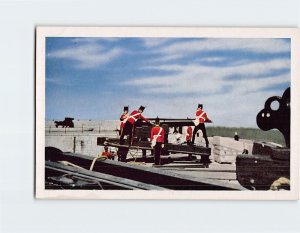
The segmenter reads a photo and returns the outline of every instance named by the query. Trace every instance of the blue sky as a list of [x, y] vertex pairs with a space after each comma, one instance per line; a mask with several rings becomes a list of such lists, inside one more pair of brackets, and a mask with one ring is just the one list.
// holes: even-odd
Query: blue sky
[[131, 111], [142, 105], [148, 106], [143, 114], [147, 117], [163, 117], [180, 118], [193, 117], [198, 103], [202, 103], [209, 117], [214, 121], [213, 126], [256, 127], [256, 115], [263, 107], [265, 100], [269, 97], [275, 95], [281, 96], [284, 90], [290, 86], [290, 39], [252, 39], [218, 38], [87, 38], [47, 37], [46, 42], [46, 119], [62, 119], [66, 116], [71, 116], [77, 119], [118, 119], [124, 105], [129, 105]]

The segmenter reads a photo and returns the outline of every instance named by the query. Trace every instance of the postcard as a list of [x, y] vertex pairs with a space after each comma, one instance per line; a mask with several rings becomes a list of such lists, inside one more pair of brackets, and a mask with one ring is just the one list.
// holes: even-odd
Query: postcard
[[36, 27], [36, 198], [62, 199], [183, 199], [242, 200], [297, 200], [299, 196], [299, 146], [297, 133], [300, 129], [298, 120], [300, 95], [299, 86], [300, 31], [296, 28], [211, 28], [189, 27], [45, 27]]

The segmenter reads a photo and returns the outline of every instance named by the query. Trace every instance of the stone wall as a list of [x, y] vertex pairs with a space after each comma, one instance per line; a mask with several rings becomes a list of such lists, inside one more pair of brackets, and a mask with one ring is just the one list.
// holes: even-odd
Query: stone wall
[[[46, 121], [45, 136], [45, 146], [50, 146], [55, 147], [65, 152], [70, 152], [83, 154], [94, 157], [105, 149], [101, 146], [97, 146], [97, 137], [117, 137], [119, 132], [115, 130], [119, 127], [119, 121], [104, 121], [74, 120], [74, 128], [69, 128], [55, 127], [54, 121]], [[111, 148], [112, 151], [115, 151], [114, 148]]]
[[83, 154], [94, 157], [98, 155], [99, 153], [103, 151], [103, 147], [101, 146], [97, 146], [97, 136], [99, 135], [48, 135], [47, 134], [45, 143], [47, 147], [48, 146], [56, 147], [65, 152], [70, 152]]
[[46, 133], [65, 132], [87, 132], [87, 131], [91, 133], [103, 133], [109, 131], [115, 131], [120, 128], [119, 127], [120, 123], [118, 120], [73, 120], [74, 126], [74, 128], [62, 128], [60, 125], [57, 129], [55, 126], [54, 120], [50, 121], [46, 121], [45, 128]]
[[254, 141], [243, 139], [238, 140], [240, 141], [236, 141], [232, 138], [226, 137], [214, 136], [213, 139], [212, 156], [215, 162], [222, 163], [235, 163], [237, 155], [243, 153], [244, 149], [246, 149], [250, 155], [251, 152], [252, 154], [253, 142]]

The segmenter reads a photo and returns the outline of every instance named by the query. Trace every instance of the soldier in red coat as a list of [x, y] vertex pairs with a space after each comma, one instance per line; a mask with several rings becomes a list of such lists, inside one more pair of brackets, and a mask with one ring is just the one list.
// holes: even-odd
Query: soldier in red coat
[[197, 132], [199, 129], [201, 130], [203, 134], [203, 138], [204, 138], [206, 143], [206, 147], [209, 147], [209, 142], [207, 137], [205, 125], [204, 123], [207, 122], [212, 122], [207, 116], [206, 112], [203, 110], [203, 106], [202, 104], [198, 104], [198, 107], [196, 113], [196, 118], [194, 122], [195, 123], [195, 127], [193, 131], [192, 144], [193, 145], [195, 140], [195, 136]]
[[142, 114], [145, 108], [144, 106], [139, 106], [141, 107], [137, 110], [135, 110], [128, 116], [129, 117], [122, 122], [124, 122], [124, 126], [120, 137], [120, 144], [123, 145], [125, 141], [124, 142], [124, 137], [125, 135], [129, 135], [129, 145], [132, 145], [132, 141], [134, 125], [136, 121], [140, 119], [144, 121], [149, 122], [149, 120], [145, 118]]
[[158, 116], [155, 121], [155, 126], [152, 128], [151, 133], [150, 142], [151, 140], [151, 146], [154, 147], [154, 157], [155, 165], [160, 165], [160, 161], [161, 151], [164, 145], [164, 139], [165, 131], [161, 126], [160, 128], [159, 120]]
[[187, 144], [190, 145], [191, 143], [192, 136], [193, 130], [191, 126], [188, 126], [187, 130], [186, 139]]
[[121, 135], [125, 124], [126, 120], [128, 117], [127, 115], [129, 110], [129, 106], [124, 106], [124, 110], [123, 113], [120, 118], [120, 128], [119, 135]]
[[115, 155], [114, 152], [111, 152], [107, 150], [109, 149], [108, 146], [104, 146], [104, 150], [101, 154], [100, 157], [104, 157], [111, 160], [114, 160]]

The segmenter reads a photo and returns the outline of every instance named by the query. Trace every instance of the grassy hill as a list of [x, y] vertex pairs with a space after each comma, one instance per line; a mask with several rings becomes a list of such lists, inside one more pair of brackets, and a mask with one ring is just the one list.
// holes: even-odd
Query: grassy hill
[[283, 145], [285, 145], [285, 143], [283, 135], [277, 130], [263, 131], [259, 129], [252, 128], [248, 128], [222, 127], [206, 127], [208, 136], [218, 136], [229, 137], [233, 137], [235, 132], [237, 132], [240, 138], [243, 139], [248, 139], [261, 141], [265, 141], [277, 143]]

